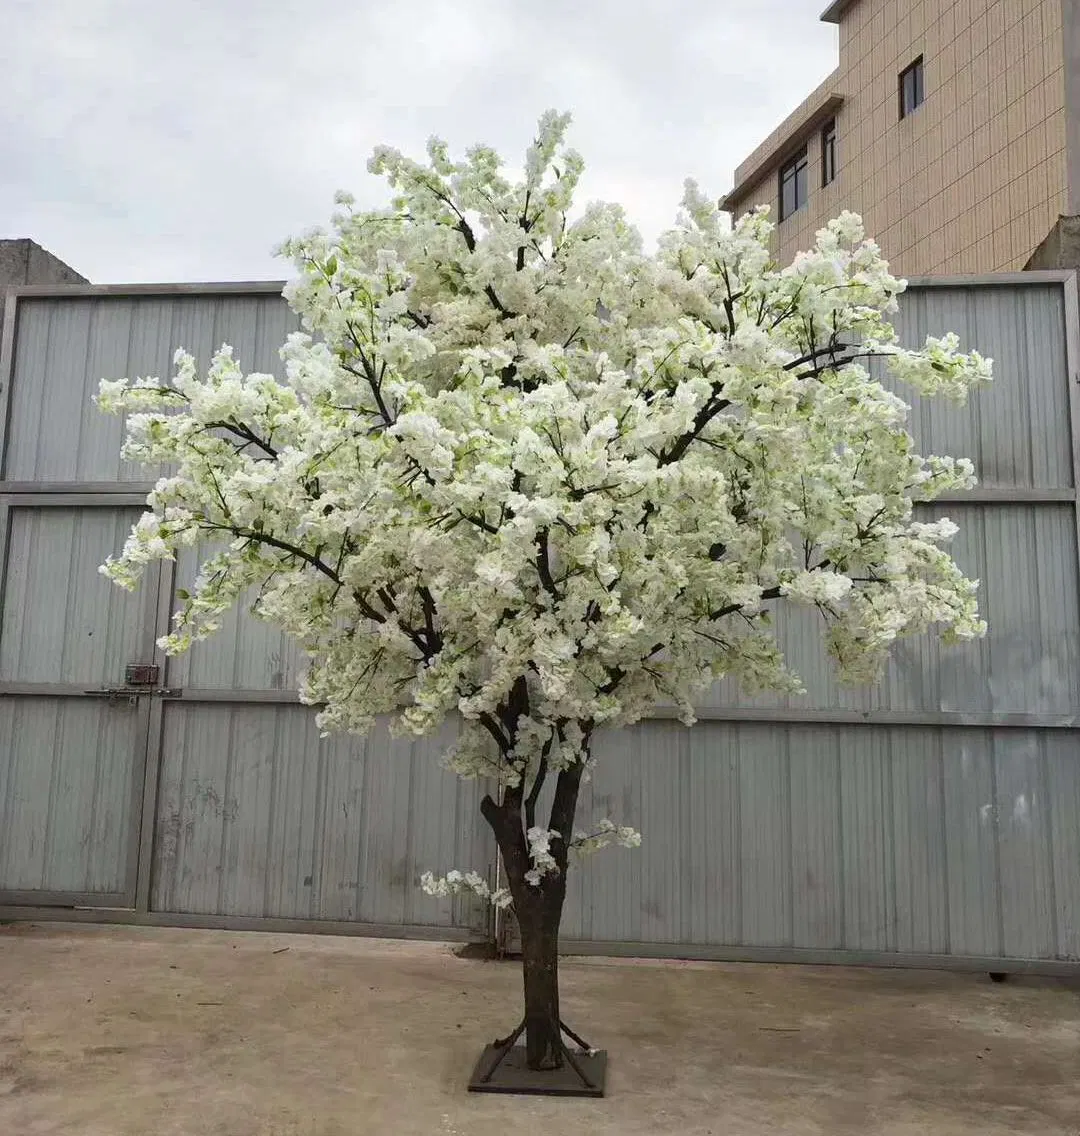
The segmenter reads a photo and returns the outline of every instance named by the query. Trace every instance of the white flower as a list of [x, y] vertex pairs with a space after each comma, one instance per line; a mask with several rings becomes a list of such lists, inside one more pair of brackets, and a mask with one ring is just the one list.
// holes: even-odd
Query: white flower
[[912, 535], [927, 541], [944, 542], [948, 541], [959, 532], [959, 528], [954, 522], [947, 518], [942, 518], [937, 521], [928, 523], [912, 523], [911, 528]]
[[811, 604], [825, 604], [836, 603], [845, 597], [851, 589], [853, 583], [849, 577], [827, 570], [816, 569], [798, 573], [794, 578], [781, 586], [782, 593], [800, 602]]
[[639, 847], [641, 843], [641, 833], [629, 826], [619, 826], [608, 818], [601, 818], [591, 832], [580, 831], [575, 833], [570, 847], [581, 856], [598, 850], [611, 844], [617, 844], [629, 848]]
[[532, 886], [538, 886], [544, 875], [558, 870], [556, 861], [550, 850], [551, 841], [562, 839], [559, 832], [543, 829], [535, 826], [528, 829], [526, 835], [530, 859], [533, 867], [525, 872], [525, 880]]
[[445, 876], [437, 878], [429, 871], [423, 873], [420, 878], [421, 889], [427, 894], [433, 897], [446, 897], [468, 891], [500, 908], [508, 908], [512, 901], [509, 891], [505, 889], [491, 890], [485, 880], [477, 872], [469, 871], [463, 873], [457, 870], [451, 870]]

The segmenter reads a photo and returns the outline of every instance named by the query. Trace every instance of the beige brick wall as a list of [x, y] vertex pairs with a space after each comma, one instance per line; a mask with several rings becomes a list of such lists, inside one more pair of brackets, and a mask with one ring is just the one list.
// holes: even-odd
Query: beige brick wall
[[[1066, 208], [1066, 174], [1062, 0], [858, 0], [843, 16], [840, 26], [840, 68], [827, 82], [846, 99], [837, 114], [838, 177], [829, 187], [821, 187], [820, 138], [809, 138], [809, 204], [778, 226], [776, 255], [784, 262], [812, 241], [815, 230], [844, 207], [858, 211], [897, 273], [911, 275], [1020, 269]], [[921, 54], [924, 60], [926, 102], [906, 119], [898, 119], [898, 73]], [[766, 201], [776, 217], [777, 169], [773, 169], [739, 197], [736, 213]], [[796, 111], [754, 154], [760, 153], [799, 125]], [[753, 154], [739, 168], [753, 169]]]

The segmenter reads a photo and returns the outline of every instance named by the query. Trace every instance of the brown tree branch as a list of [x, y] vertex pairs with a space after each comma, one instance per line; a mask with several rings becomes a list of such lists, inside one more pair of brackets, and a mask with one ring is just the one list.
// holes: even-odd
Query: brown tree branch
[[584, 761], [576, 761], [559, 772], [549, 820], [548, 829], [561, 834], [562, 839], [552, 843], [552, 853], [561, 872], [565, 872], [568, 856], [569, 846], [572, 839], [572, 829], [584, 765]]
[[304, 549], [263, 532], [238, 526], [222, 524], [208, 521], [201, 521], [198, 527], [211, 531], [221, 531], [228, 532], [239, 538], [276, 548], [296, 557], [316, 568], [335, 583], [340, 584], [341, 580], [336, 572], [316, 555], [308, 552]]
[[[708, 614], [708, 620], [713, 621], [718, 620], [728, 615], [741, 611], [745, 605], [741, 604], [730, 604]], [[763, 591], [760, 598], [763, 600], [768, 600], [780, 598], [782, 593], [779, 587], [773, 587]]]
[[670, 449], [661, 453], [658, 459], [658, 465], [663, 466], [670, 464], [680, 459], [694, 441], [717, 414], [730, 405], [731, 401], [713, 396], [705, 402], [696, 415], [690, 431], [683, 435], [674, 442]]
[[250, 428], [243, 424], [223, 421], [206, 422], [205, 429], [216, 428], [222, 428], [228, 430], [248, 443], [256, 445], [272, 458], [278, 457], [278, 451], [265, 440], [256, 435]]
[[531, 789], [524, 801], [525, 823], [526, 829], [533, 827], [535, 823], [535, 807], [548, 772], [548, 750], [550, 746], [550, 741], [546, 746], [541, 756]]
[[478, 720], [493, 738], [499, 748], [500, 754], [504, 756], [509, 752], [510, 746], [510, 742], [503, 733], [497, 721], [489, 714], [485, 712], [479, 715]]
[[549, 530], [545, 527], [537, 532], [536, 543], [536, 562], [538, 574], [542, 585], [547, 592], [557, 601], [561, 598], [551, 572], [549, 553]]

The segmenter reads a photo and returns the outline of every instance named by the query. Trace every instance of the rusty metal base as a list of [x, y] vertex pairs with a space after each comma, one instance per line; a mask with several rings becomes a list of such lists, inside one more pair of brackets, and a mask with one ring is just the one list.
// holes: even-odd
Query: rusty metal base
[[493, 1044], [486, 1046], [476, 1064], [468, 1084], [468, 1091], [521, 1094], [567, 1096], [602, 1097], [605, 1091], [607, 1052], [601, 1049], [592, 1053], [576, 1052], [572, 1055], [588, 1080], [588, 1085], [568, 1062], [556, 1070], [534, 1071], [527, 1068], [525, 1046], [514, 1045], [509, 1048]]

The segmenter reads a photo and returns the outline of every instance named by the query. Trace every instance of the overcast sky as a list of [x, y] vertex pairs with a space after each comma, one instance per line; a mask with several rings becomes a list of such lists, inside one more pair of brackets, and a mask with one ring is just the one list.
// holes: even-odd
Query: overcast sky
[[826, 0], [409, 0], [328, 4], [307, 0], [0, 0], [0, 236], [32, 237], [95, 282], [276, 279], [290, 270], [270, 254], [278, 240], [328, 219], [335, 188], [348, 188], [362, 202], [383, 203], [383, 184], [365, 171], [372, 146], [384, 142], [418, 154], [432, 132], [449, 140], [453, 152], [483, 140], [517, 166], [539, 114], [549, 106], [574, 113], [571, 141], [586, 157], [582, 196], [622, 201], [649, 240], [672, 221], [685, 176], [693, 176], [715, 197], [730, 187], [734, 167], [836, 64], [836, 28], [817, 19]]

